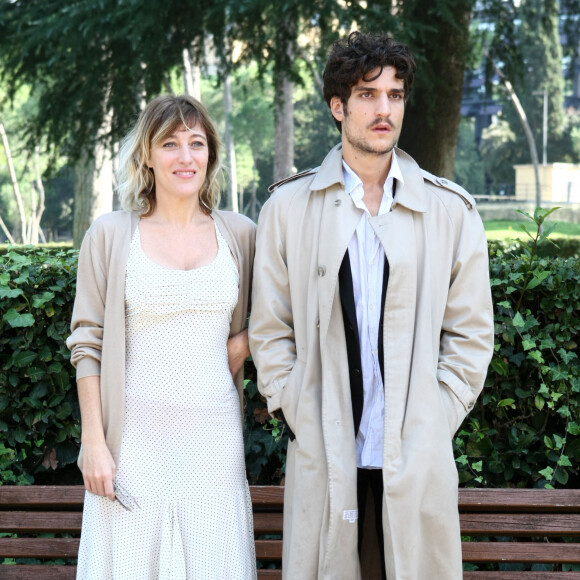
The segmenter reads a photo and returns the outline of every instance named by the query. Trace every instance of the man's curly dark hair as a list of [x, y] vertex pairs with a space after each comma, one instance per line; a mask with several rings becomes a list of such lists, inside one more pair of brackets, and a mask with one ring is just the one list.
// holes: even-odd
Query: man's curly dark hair
[[[404, 99], [407, 100], [413, 84], [416, 65], [410, 49], [404, 44], [396, 41], [392, 38], [377, 34], [369, 34], [354, 30], [347, 38], [337, 40], [333, 45], [323, 74], [324, 90], [324, 97], [329, 107], [332, 97], [339, 97], [342, 103], [346, 104], [353, 88], [361, 79], [365, 81], [374, 81], [382, 72], [384, 67], [392, 66], [397, 70], [396, 77], [404, 81]], [[366, 76], [376, 69], [379, 69], [379, 73], [371, 78]], [[334, 120], [340, 132], [341, 122]]]

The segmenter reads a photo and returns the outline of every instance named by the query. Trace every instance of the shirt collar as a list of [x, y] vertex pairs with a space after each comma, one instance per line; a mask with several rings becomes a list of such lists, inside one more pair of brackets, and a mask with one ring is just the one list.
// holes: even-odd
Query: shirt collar
[[[364, 194], [362, 186], [362, 180], [346, 162], [343, 157], [342, 161], [344, 181], [345, 183], [345, 191], [353, 200], [356, 203], [361, 201]], [[394, 148], [392, 152], [390, 171], [384, 184], [383, 193], [388, 199], [392, 199], [393, 195], [393, 182], [395, 178], [399, 181], [401, 186], [404, 185], [404, 180]]]

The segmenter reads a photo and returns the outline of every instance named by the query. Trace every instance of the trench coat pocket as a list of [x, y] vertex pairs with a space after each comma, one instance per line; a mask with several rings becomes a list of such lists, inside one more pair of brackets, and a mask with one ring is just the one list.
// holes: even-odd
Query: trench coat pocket
[[298, 406], [305, 370], [305, 363], [297, 359], [287, 379], [286, 383], [282, 392], [280, 402], [285, 421], [292, 434], [296, 434], [296, 421]]
[[444, 383], [438, 382], [442, 402], [446, 415], [450, 432], [450, 436], [453, 437], [453, 436], [461, 424], [465, 415], [464, 407], [452, 390]]

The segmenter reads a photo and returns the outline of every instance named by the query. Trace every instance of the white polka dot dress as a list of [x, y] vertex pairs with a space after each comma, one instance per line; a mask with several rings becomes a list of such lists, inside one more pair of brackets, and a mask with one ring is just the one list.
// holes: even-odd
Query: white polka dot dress
[[211, 263], [192, 270], [172, 270], [156, 264], [142, 252], [138, 227], [132, 240], [126, 274], [126, 407], [122, 443], [116, 481], [139, 504], [131, 511], [125, 510], [120, 503], [86, 492], [77, 577], [83, 580], [255, 580], [256, 569], [251, 500], [246, 477], [238, 394], [229, 371], [226, 346], [232, 313], [238, 299], [238, 273], [226, 242], [216, 226], [218, 253]]

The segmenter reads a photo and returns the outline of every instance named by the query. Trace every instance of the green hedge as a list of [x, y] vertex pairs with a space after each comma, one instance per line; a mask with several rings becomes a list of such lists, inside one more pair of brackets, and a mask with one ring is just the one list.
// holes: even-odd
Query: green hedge
[[[550, 242], [541, 244], [537, 249], [537, 257], [555, 258], [558, 257], [563, 258], [576, 257], [580, 257], [580, 238], [559, 238], [556, 236], [550, 238]], [[520, 242], [512, 240], [490, 240], [488, 243], [490, 253], [495, 255], [497, 251], [508, 252], [512, 255], [524, 254], [525, 249], [524, 245]]]
[[[580, 464], [580, 365], [578, 361], [580, 336], [580, 259], [537, 256], [536, 244], [499, 245], [492, 243], [490, 247], [490, 268], [495, 309], [495, 352], [482, 397], [455, 437], [454, 444], [461, 483], [469, 486], [580, 487], [578, 468]], [[74, 464], [78, 450], [79, 412], [69, 354], [65, 346], [75, 288], [75, 252], [71, 250], [12, 249], [0, 257], [0, 481], [7, 483], [77, 483], [81, 480]], [[275, 420], [270, 419], [255, 384], [255, 368], [247, 361], [245, 442], [248, 476], [251, 483], [280, 483], [283, 476], [287, 435]], [[538, 213], [535, 220], [542, 221], [543, 213]]]
[[74, 380], [74, 373], [69, 361], [69, 353], [64, 341], [68, 333], [76, 282], [76, 252], [72, 250], [54, 250], [29, 248], [11, 249], [0, 257], [0, 477], [3, 482], [33, 483], [34, 478], [72, 464], [78, 455], [79, 411]]
[[578, 358], [580, 331], [580, 259], [542, 258], [533, 260], [531, 276], [529, 256], [514, 257], [499, 250], [490, 258], [491, 280], [495, 311], [495, 352], [479, 404], [465, 422], [455, 438], [454, 443], [461, 482], [470, 486], [579, 487], [580, 442], [580, 367]]
[[536, 230], [530, 232], [529, 242], [521, 242], [511, 251], [490, 247], [490, 274], [495, 313], [495, 350], [480, 403], [464, 423], [454, 441], [461, 482], [469, 485], [539, 487], [578, 487], [580, 458], [580, 367], [579, 363], [580, 313], [580, 262], [579, 258], [543, 257], [550, 229], [541, 232], [545, 218], [555, 210], [536, 210], [531, 219]]

